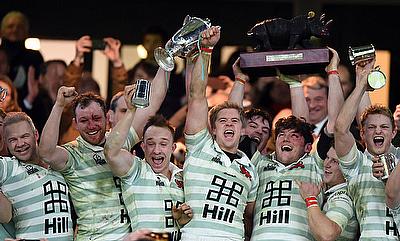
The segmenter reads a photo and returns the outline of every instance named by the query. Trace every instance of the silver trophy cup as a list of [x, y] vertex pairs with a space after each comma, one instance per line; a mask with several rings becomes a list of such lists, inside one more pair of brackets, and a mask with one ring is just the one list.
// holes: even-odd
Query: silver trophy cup
[[150, 92], [151, 86], [151, 82], [147, 80], [143, 79], [138, 79], [136, 82], [136, 90], [133, 96], [132, 95], [131, 103], [137, 107], [138, 108], [145, 108], [149, 106]]
[[[361, 62], [371, 60], [376, 57], [375, 56], [375, 50], [374, 45], [370, 44], [368, 45], [356, 47], [349, 47], [349, 58], [353, 66]], [[380, 71], [379, 67], [378, 67], [371, 71], [371, 72], [368, 76], [368, 85], [367, 91], [371, 91], [376, 90], [381, 88], [385, 85], [386, 81], [386, 77], [382, 71]]]
[[195, 51], [197, 47], [197, 43], [199, 39], [201, 32], [211, 27], [211, 23], [209, 19], [206, 18], [205, 20], [195, 17], [190, 17], [188, 14], [185, 18], [183, 25], [173, 36], [166, 44], [164, 48], [159, 47], [154, 50], [154, 55], [155, 59], [160, 67], [166, 71], [172, 71], [174, 68], [174, 57], [177, 56], [186, 58], [191, 52]]
[[384, 169], [383, 174], [381, 178], [381, 180], [386, 180], [389, 176], [396, 166], [396, 158], [393, 154], [389, 153], [387, 154], [382, 154], [377, 157], [379, 157], [379, 161], [383, 164]]

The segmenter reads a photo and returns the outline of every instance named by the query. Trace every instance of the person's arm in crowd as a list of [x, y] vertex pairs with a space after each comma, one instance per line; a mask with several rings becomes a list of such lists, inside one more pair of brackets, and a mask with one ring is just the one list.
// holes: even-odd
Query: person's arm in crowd
[[74, 98], [77, 94], [74, 87], [67, 87], [63, 86], [59, 88], [56, 101], [53, 107], [49, 117], [46, 123], [42, 132], [41, 139], [39, 145], [39, 156], [46, 162], [55, 170], [62, 170], [65, 166], [68, 159], [68, 154], [67, 150], [57, 145], [59, 134], [59, 129], [61, 117], [64, 107], [70, 103], [71, 103]]
[[255, 202], [248, 202], [245, 209], [244, 215], [245, 241], [251, 240], [250, 239], [252, 234], [253, 226], [253, 217], [255, 205]]
[[140, 140], [143, 136], [143, 128], [150, 117], [156, 114], [164, 100], [167, 92], [170, 76], [170, 72], [168, 72], [159, 67], [155, 77], [151, 82], [150, 98], [150, 102], [148, 107], [144, 108], [140, 108], [136, 110], [136, 112], [132, 126], [135, 130]]
[[[188, 103], [188, 110], [185, 127], [185, 133], [191, 135], [195, 134], [207, 127], [208, 108], [206, 96], [206, 89], [208, 77], [208, 68], [211, 57], [211, 54], [206, 51], [201, 51], [195, 63], [193, 68], [192, 77], [189, 84]], [[220, 27], [213, 26], [206, 30], [201, 33], [201, 47], [213, 47], [218, 41], [220, 37]]]
[[292, 76], [288, 76], [283, 74], [278, 70], [280, 69], [276, 69], [278, 78], [282, 81], [288, 84], [290, 89], [290, 93], [292, 106], [292, 114], [297, 117], [300, 118], [304, 118], [308, 123], [310, 119], [309, 116], [309, 110], [304, 93], [303, 87], [301, 81], [294, 78], [296, 77]]
[[341, 227], [335, 222], [328, 218], [321, 210], [319, 206], [316, 198], [319, 194], [321, 190], [322, 183], [319, 185], [297, 181], [296, 182], [299, 186], [301, 197], [306, 201], [308, 222], [311, 231], [315, 239], [323, 241], [332, 240], [332, 241], [339, 237], [342, 231]]
[[336, 121], [335, 128], [335, 147], [337, 154], [339, 158], [344, 156], [349, 153], [355, 142], [355, 139], [350, 131], [350, 127], [352, 122], [356, 116], [357, 112], [357, 108], [354, 108], [359, 105], [368, 85], [367, 82], [367, 78], [375, 63], [375, 59], [365, 64], [358, 64], [356, 67], [356, 86], [350, 95], [346, 100], [340, 112]]
[[130, 101], [135, 91], [137, 85], [133, 84], [125, 87], [124, 94], [125, 101], [127, 106], [127, 110], [125, 114], [115, 127], [112, 128], [106, 140], [104, 151], [105, 157], [109, 165], [111, 170], [115, 176], [121, 177], [125, 175], [131, 169], [134, 157], [129, 151], [122, 148], [128, 136], [129, 130], [131, 126], [135, 116], [136, 108]]
[[183, 227], [185, 225], [192, 219], [193, 215], [193, 211], [191, 207], [185, 203], [182, 204], [178, 206], [180, 207], [176, 208], [177, 207], [173, 206], [172, 211], [173, 218], [175, 219], [179, 226], [179, 227]]
[[12, 217], [12, 206], [8, 199], [4, 196], [4, 195], [0, 190], [0, 223], [9, 223]]
[[124, 237], [123, 241], [154, 241], [156, 240], [151, 237], [152, 233], [150, 230], [144, 229], [140, 229], [138, 230], [137, 230], [128, 234], [128, 235]]
[[398, 207], [400, 203], [400, 167], [396, 167], [392, 172], [387, 180], [385, 188], [386, 196], [386, 203], [388, 207], [393, 209]]
[[340, 81], [339, 75], [337, 71], [340, 60], [337, 52], [334, 49], [330, 48], [329, 49], [332, 54], [332, 57], [329, 64], [326, 68], [326, 71], [328, 75], [328, 99], [327, 103], [328, 107], [328, 120], [326, 128], [328, 134], [334, 134], [334, 129], [335, 123], [338, 116], [339, 112], [343, 105], [344, 101], [344, 96]]
[[120, 52], [121, 44], [120, 40], [109, 37], [103, 39], [106, 43], [106, 46], [104, 51], [103, 51], [106, 56], [110, 61], [112, 64], [111, 72], [112, 86], [112, 96], [113, 96], [120, 91], [124, 90], [125, 85], [127, 84], [128, 76], [127, 72], [120, 56]]
[[66, 70], [64, 73], [64, 81], [63, 85], [68, 87], [77, 86], [78, 82], [82, 75], [83, 69], [84, 54], [92, 51], [91, 46], [92, 48], [92, 42], [90, 38], [90, 36], [86, 35], [78, 39], [75, 45], [75, 56], [71, 63], [68, 65]]
[[249, 76], [243, 73], [241, 70], [239, 65], [240, 61], [240, 56], [235, 62], [232, 67], [234, 75], [235, 75], [235, 81], [229, 96], [229, 102], [231, 102], [236, 104], [241, 107], [243, 107], [243, 101], [245, 88], [245, 84], [249, 81]]
[[39, 93], [39, 80], [35, 78], [35, 70], [33, 66], [29, 66], [27, 80], [28, 93], [26, 97], [24, 98], [23, 102], [25, 109], [30, 110], [33, 108], [33, 104]]

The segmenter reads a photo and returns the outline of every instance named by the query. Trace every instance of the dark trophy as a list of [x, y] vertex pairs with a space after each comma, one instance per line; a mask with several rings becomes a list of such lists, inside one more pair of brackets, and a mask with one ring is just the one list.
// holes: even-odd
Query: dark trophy
[[[257, 24], [248, 31], [247, 35], [254, 39], [258, 43], [253, 52], [245, 53], [240, 54], [241, 59], [240, 66], [242, 68], [277, 67], [285, 74], [289, 74], [312, 73], [324, 68], [329, 61], [329, 50], [326, 48], [317, 48], [310, 37], [322, 38], [329, 35], [328, 27], [332, 20], [325, 22], [325, 14], [322, 14], [319, 18], [315, 16], [314, 12], [311, 11], [306, 15], [297, 16], [292, 19], [288, 20], [280, 18], [268, 19]], [[264, 68], [265, 74], [270, 75], [276, 74], [274, 68]]]
[[[352, 65], [356, 65], [362, 62], [368, 61], [373, 59], [374, 57], [375, 59], [375, 50], [374, 45], [370, 44], [368, 45], [356, 47], [349, 47], [349, 58], [352, 64]], [[368, 85], [367, 91], [371, 91], [379, 89], [383, 87], [386, 83], [386, 77], [382, 71], [381, 72], [379, 66], [377, 66], [368, 76]]]

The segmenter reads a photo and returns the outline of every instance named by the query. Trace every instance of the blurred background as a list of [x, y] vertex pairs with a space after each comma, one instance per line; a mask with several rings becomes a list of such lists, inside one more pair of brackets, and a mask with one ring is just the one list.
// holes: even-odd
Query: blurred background
[[[253, 42], [246, 36], [246, 32], [255, 24], [265, 19], [280, 17], [289, 19], [296, 15], [305, 14], [311, 10], [315, 11], [318, 17], [322, 12], [326, 14], [326, 19], [333, 19], [329, 37], [323, 42], [339, 51], [342, 63], [349, 65], [347, 50], [349, 46], [358, 46], [372, 43], [378, 51], [378, 61], [389, 80], [385, 88], [379, 92], [373, 93], [381, 98], [378, 102], [387, 105], [393, 110], [396, 104], [400, 103], [400, 98], [397, 93], [399, 89], [400, 70], [399, 66], [400, 58], [400, 36], [398, 32], [400, 28], [400, 22], [397, 18], [400, 11], [400, 0], [270, 0], [248, 1], [233, 0], [227, 1], [137, 1], [64, 1], [58, 0], [44, 1], [0, 0], [0, 15], [1, 19], [8, 11], [17, 10], [26, 14], [30, 22], [30, 37], [34, 38], [30, 43], [32, 47], [40, 50], [45, 60], [57, 58], [64, 59], [67, 63], [73, 59], [75, 52], [75, 41], [80, 37], [87, 34], [94, 38], [101, 38], [110, 36], [121, 40], [123, 44], [122, 57], [127, 68], [131, 67], [146, 55], [141, 46], [144, 31], [151, 26], [158, 26], [165, 30], [169, 39], [182, 25], [183, 19], [187, 15], [210, 19], [213, 25], [222, 25], [222, 35], [218, 49], [214, 51], [211, 72], [217, 72], [219, 68], [225, 64], [230, 54], [241, 46], [254, 46]], [[100, 53], [94, 53], [92, 66], [95, 79], [99, 82], [102, 95], [107, 97], [108, 91], [108, 85], [109, 65], [106, 58]]]

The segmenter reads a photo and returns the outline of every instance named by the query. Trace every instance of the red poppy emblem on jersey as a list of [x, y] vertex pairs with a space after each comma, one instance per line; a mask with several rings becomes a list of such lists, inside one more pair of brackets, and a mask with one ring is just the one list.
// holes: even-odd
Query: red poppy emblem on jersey
[[240, 170], [242, 174], [244, 174], [247, 178], [251, 179], [252, 177], [249, 171], [242, 165], [240, 165]]
[[177, 187], [183, 189], [183, 181], [182, 181], [175, 179], [175, 180]]
[[302, 161], [299, 162], [289, 168], [289, 170], [290, 170], [298, 168], [305, 168], [305, 167]]

